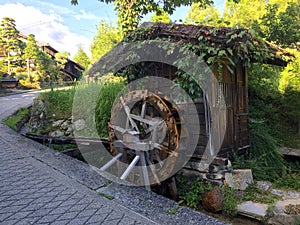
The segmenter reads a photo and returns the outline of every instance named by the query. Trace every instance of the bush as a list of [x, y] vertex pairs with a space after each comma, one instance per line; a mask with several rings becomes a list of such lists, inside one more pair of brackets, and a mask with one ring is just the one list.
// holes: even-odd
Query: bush
[[185, 203], [188, 207], [195, 209], [197, 209], [199, 202], [200, 204], [202, 200], [202, 196], [209, 191], [213, 189], [212, 183], [203, 181], [201, 179], [197, 178], [191, 185], [191, 186], [187, 188], [185, 185], [184, 190], [186, 192], [182, 192], [182, 195], [179, 196], [180, 200], [179, 202], [181, 203]]
[[19, 81], [21, 86], [26, 89], [40, 89], [40, 83], [36, 81], [37, 82], [33, 82], [29, 80], [31, 79], [27, 78], [25, 80], [21, 80]]
[[96, 119], [95, 117], [96, 124], [96, 128], [98, 132], [98, 134], [102, 137], [107, 137], [108, 135], [108, 123], [110, 119], [112, 107], [119, 93], [125, 86], [125, 82], [124, 78], [111, 76], [112, 75], [107, 75], [109, 76], [104, 76], [98, 81], [102, 84], [100, 93], [98, 97], [96, 108]]

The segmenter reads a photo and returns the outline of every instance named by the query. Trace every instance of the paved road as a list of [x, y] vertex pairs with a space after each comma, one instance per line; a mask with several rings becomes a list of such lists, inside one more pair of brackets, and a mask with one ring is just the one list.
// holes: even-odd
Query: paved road
[[[226, 224], [215, 219], [194, 211], [185, 207], [179, 207], [175, 202], [141, 188], [125, 186], [114, 183], [107, 186], [107, 180], [97, 173], [86, 164], [34, 142], [24, 138], [0, 123], [0, 224], [6, 225], [15, 224], [113, 224]], [[26, 94], [14, 95], [0, 98], [0, 120], [9, 115], [19, 107], [30, 104], [37, 93], [24, 93]], [[115, 200], [109, 200], [101, 196], [96, 192], [113, 196]], [[175, 207], [177, 211], [174, 215], [167, 212]]]
[[3, 97], [0, 97], [0, 116], [1, 122], [3, 118], [9, 116], [12, 112], [21, 107], [24, 106], [31, 104], [33, 98], [37, 96], [39, 92], [28, 92], [21, 94], [11, 95]]
[[[0, 224], [6, 225], [13, 224], [100, 224], [154, 224], [156, 223], [143, 216], [99, 196], [96, 192], [91, 190], [67, 176], [55, 170], [41, 161], [33, 157], [39, 149], [22, 139], [16, 134], [1, 124], [0, 138]], [[19, 107], [30, 103], [37, 93], [28, 93], [24, 94], [7, 96], [9, 97], [0, 97], [0, 117], [1, 119]], [[33, 154], [29, 151], [32, 150]]]

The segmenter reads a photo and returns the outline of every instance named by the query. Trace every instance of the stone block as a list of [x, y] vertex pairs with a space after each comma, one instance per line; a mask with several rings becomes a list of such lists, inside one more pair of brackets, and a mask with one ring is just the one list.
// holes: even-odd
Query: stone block
[[248, 186], [248, 185], [253, 183], [253, 178], [251, 169], [236, 169], [238, 170], [233, 170], [232, 173], [225, 173], [225, 180], [229, 187], [230, 187], [236, 190], [245, 190]]
[[244, 215], [249, 216], [254, 218], [265, 217], [267, 214], [268, 205], [267, 204], [257, 203], [250, 201], [246, 201], [237, 206], [237, 209], [239, 213]]
[[278, 214], [268, 220], [268, 224], [271, 225], [284, 225], [293, 224], [297, 224], [297, 221], [300, 221], [300, 215], [292, 215], [282, 214]]
[[276, 189], [272, 189], [270, 192], [275, 195], [280, 196], [278, 197], [283, 197], [285, 194], [286, 193], [282, 190]]
[[268, 181], [257, 181], [256, 186], [257, 188], [262, 190], [265, 191], [269, 190], [272, 186], [272, 183]]
[[85, 120], [81, 119], [78, 120], [74, 122], [74, 126], [75, 130], [79, 131], [84, 129], [86, 125]]
[[281, 201], [278, 201], [275, 205], [273, 211], [274, 214], [284, 214], [282, 213], [291, 214], [299, 214], [300, 216], [300, 198], [296, 199], [289, 199]]

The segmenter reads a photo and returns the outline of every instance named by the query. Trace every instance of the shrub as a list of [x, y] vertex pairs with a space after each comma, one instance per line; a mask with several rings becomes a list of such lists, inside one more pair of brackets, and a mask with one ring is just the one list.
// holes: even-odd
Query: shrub
[[21, 80], [19, 81], [21, 86], [26, 89], [40, 89], [40, 83], [38, 82], [34, 82], [30, 81], [30, 79], [28, 78], [24, 80]]
[[107, 75], [109, 76], [104, 76], [98, 81], [102, 84], [100, 93], [97, 100], [96, 111], [96, 119], [95, 117], [96, 124], [96, 128], [98, 132], [98, 134], [102, 137], [107, 137], [108, 135], [108, 123], [110, 119], [112, 107], [119, 93], [125, 86], [125, 82], [124, 78], [111, 76], [112, 75]]
[[207, 192], [213, 189], [212, 183], [203, 181], [201, 179], [197, 178], [191, 185], [189, 188], [185, 187], [185, 192], [183, 195], [179, 196], [180, 200], [179, 202], [181, 203], [185, 203], [188, 207], [195, 209], [197, 209], [199, 202], [200, 204], [202, 200], [202, 196]]
[[222, 189], [223, 200], [222, 213], [227, 216], [229, 217], [233, 217], [237, 216], [238, 213], [237, 206], [239, 202], [235, 193], [235, 190], [234, 190], [228, 186], [223, 186]]

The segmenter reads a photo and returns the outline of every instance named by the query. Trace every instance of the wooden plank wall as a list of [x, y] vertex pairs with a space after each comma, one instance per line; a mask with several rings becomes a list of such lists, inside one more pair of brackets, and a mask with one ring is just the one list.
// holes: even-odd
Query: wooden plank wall
[[[221, 150], [219, 153], [220, 156], [227, 156], [227, 153], [233, 150], [241, 149], [249, 147], [249, 131], [248, 96], [248, 75], [247, 70], [240, 61], [235, 68], [231, 66], [231, 69], [235, 72], [232, 75], [224, 64], [221, 75], [217, 72], [217, 68], [213, 71], [216, 77], [220, 82], [220, 87], [224, 96], [226, 104], [226, 131]], [[208, 139], [206, 128], [206, 116], [208, 112], [205, 110], [203, 98], [201, 97], [194, 101], [198, 113], [200, 126], [200, 135], [198, 144], [194, 154], [195, 157], [200, 157], [204, 152]], [[149, 76], [158, 76], [174, 80], [176, 77], [176, 68], [172, 66], [160, 63], [155, 63], [151, 62], [144, 65], [148, 66]], [[221, 122], [223, 118], [219, 118]]]

